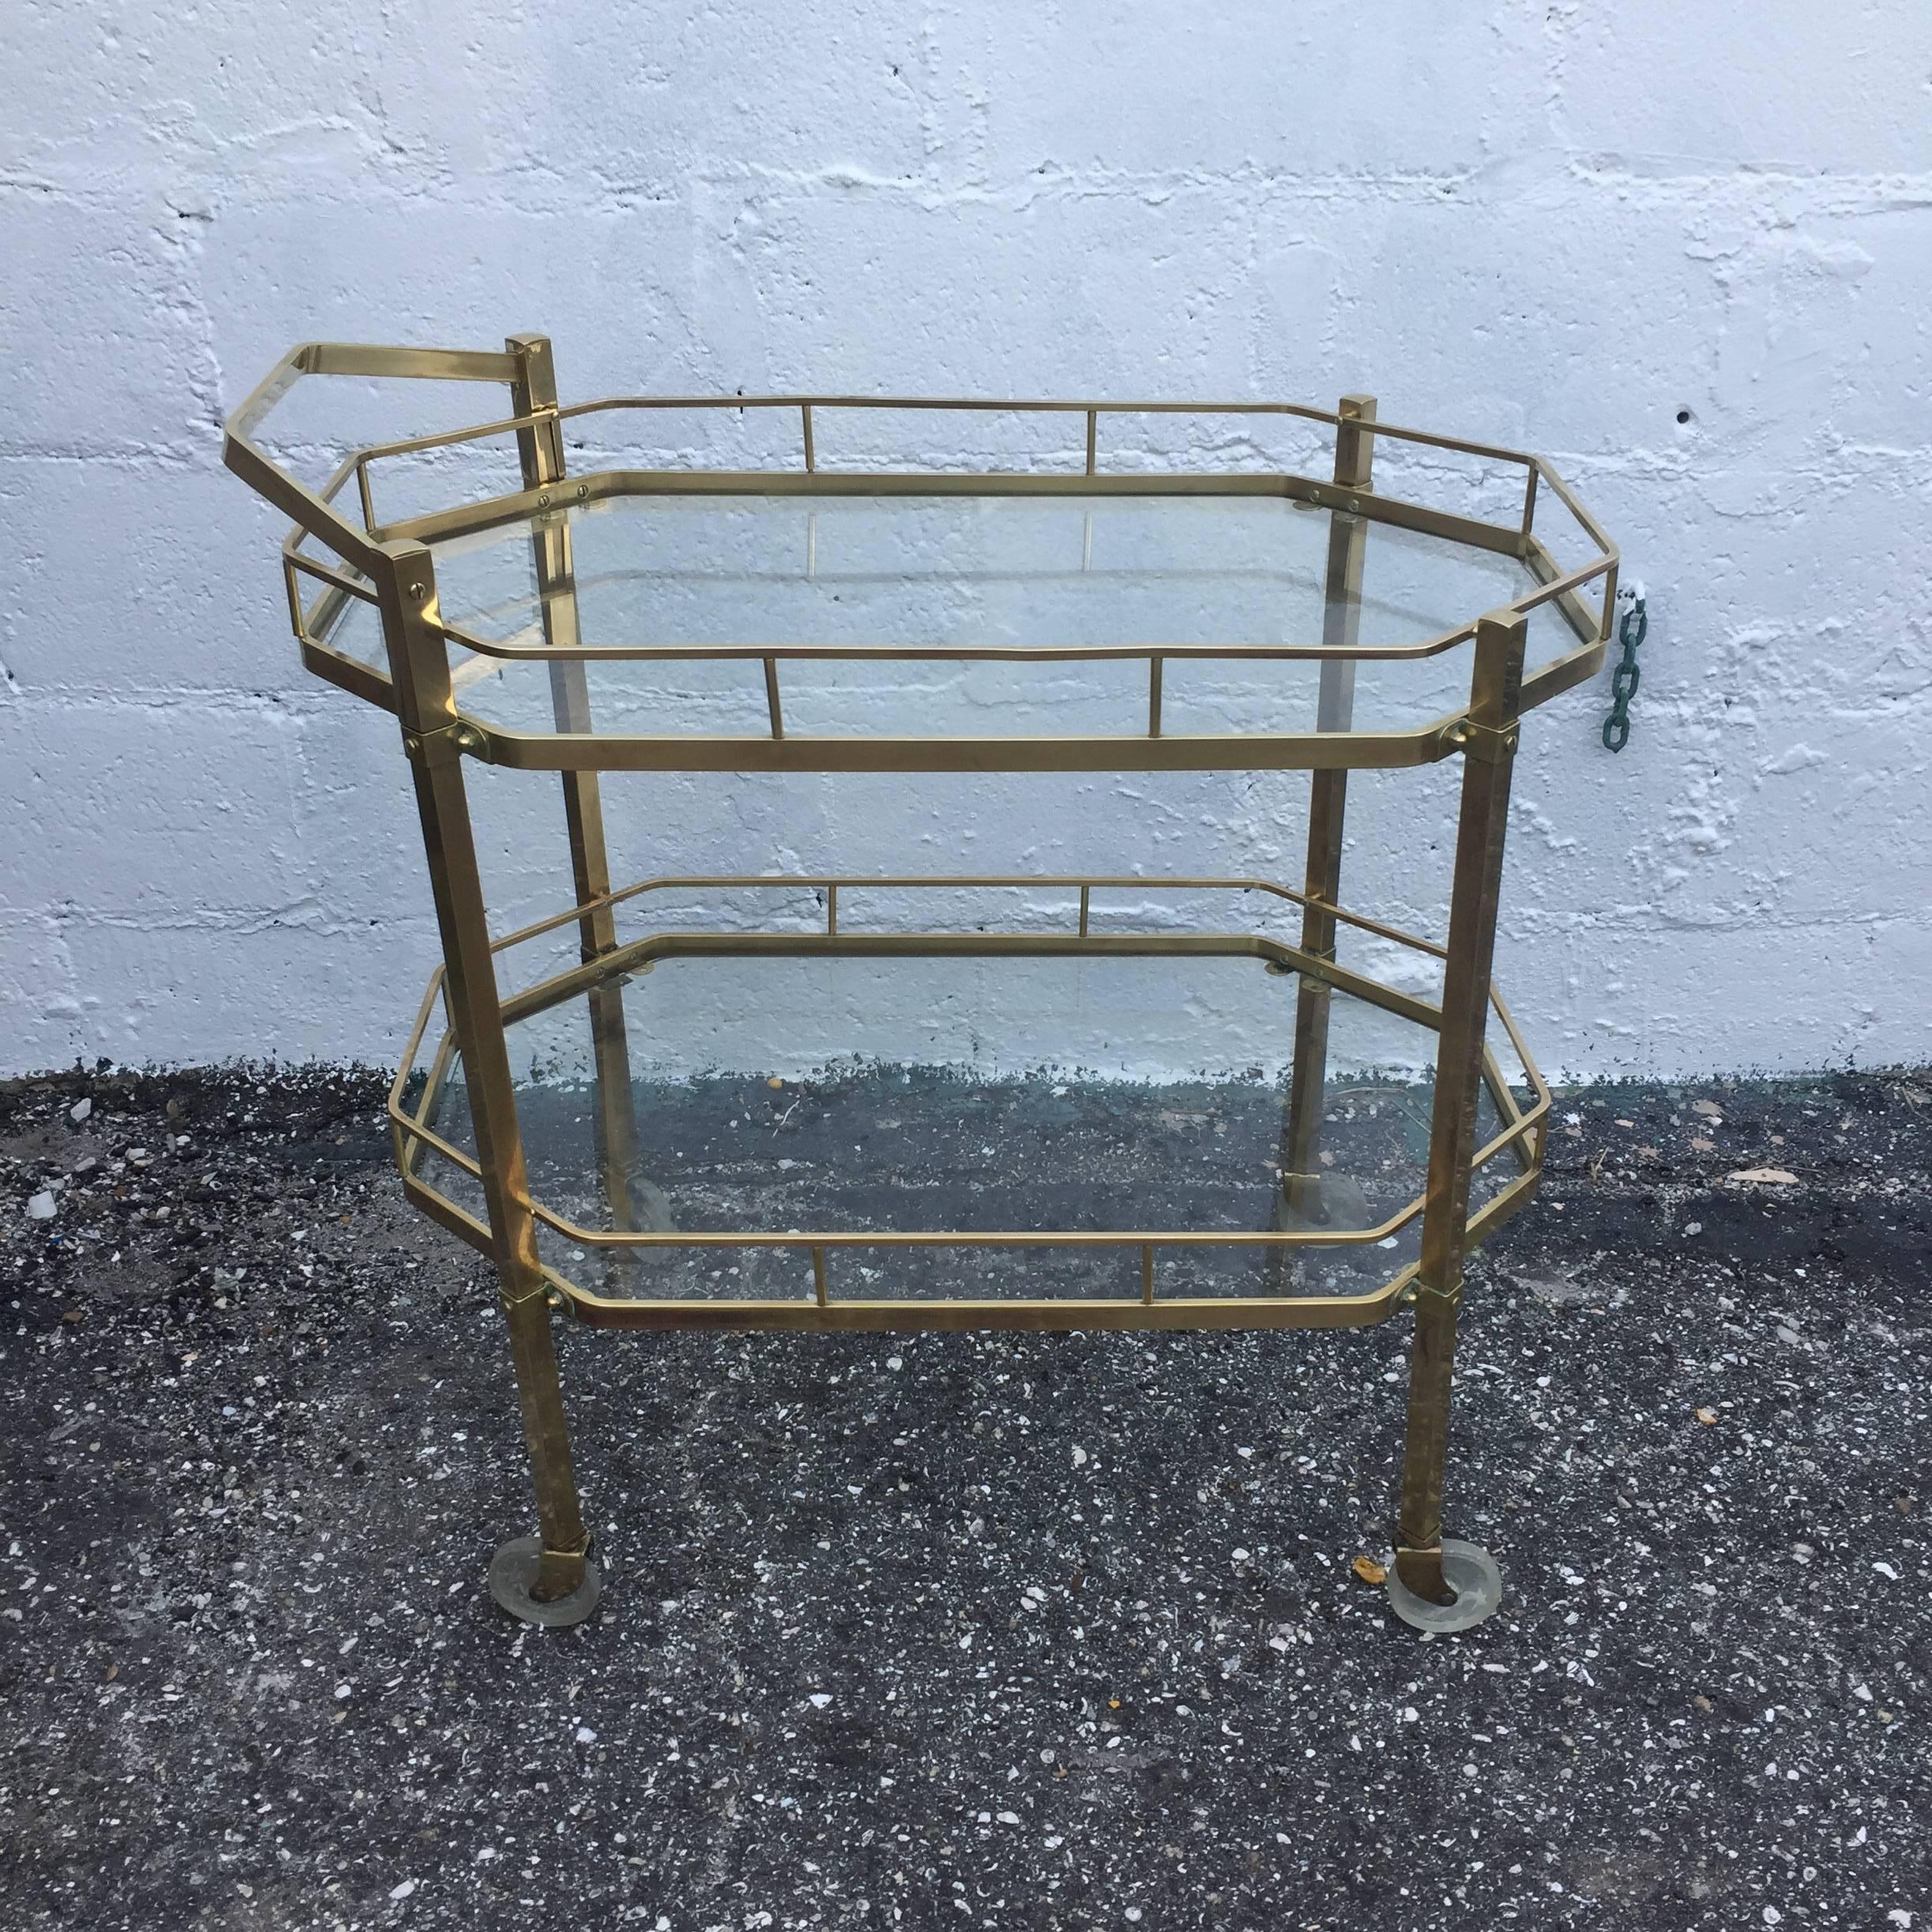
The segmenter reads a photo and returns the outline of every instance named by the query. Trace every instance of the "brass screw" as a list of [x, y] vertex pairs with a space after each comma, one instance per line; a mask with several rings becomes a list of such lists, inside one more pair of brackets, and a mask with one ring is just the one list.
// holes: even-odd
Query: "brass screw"
[[410, 593], [413, 597], [421, 598], [426, 594], [425, 587], [421, 582], [412, 582], [410, 586]]
[[586, 499], [589, 493], [587, 484], [580, 484], [577, 486], [576, 495], [579, 500]]
[[540, 507], [548, 507], [551, 501], [550, 492], [544, 492], [540, 493], [537, 500]]

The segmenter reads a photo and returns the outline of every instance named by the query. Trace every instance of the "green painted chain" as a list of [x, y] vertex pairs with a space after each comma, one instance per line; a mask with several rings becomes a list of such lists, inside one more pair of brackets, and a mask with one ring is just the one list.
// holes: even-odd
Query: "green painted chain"
[[1639, 688], [1641, 674], [1637, 653], [1648, 632], [1646, 599], [1641, 593], [1634, 593], [1621, 620], [1618, 635], [1623, 655], [1612, 673], [1613, 706], [1601, 728], [1601, 742], [1610, 752], [1619, 752], [1627, 743], [1630, 734], [1629, 704]]

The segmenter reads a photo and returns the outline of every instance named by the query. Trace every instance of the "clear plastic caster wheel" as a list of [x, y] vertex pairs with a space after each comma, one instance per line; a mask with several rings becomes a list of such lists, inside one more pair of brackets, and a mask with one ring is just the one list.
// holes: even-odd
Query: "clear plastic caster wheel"
[[546, 1601], [536, 1599], [530, 1593], [537, 1574], [541, 1546], [538, 1537], [529, 1536], [507, 1541], [499, 1548], [492, 1561], [489, 1578], [489, 1593], [498, 1604], [522, 1622], [545, 1627], [564, 1627], [581, 1623], [591, 1615], [601, 1597], [601, 1575], [595, 1563], [586, 1560], [582, 1582], [567, 1596]]
[[1444, 1539], [1441, 1545], [1445, 1579], [1457, 1594], [1454, 1602], [1440, 1605], [1418, 1596], [1407, 1588], [1392, 1565], [1385, 1584], [1391, 1609], [1403, 1622], [1421, 1631], [1447, 1634], [1465, 1631], [1485, 1620], [1500, 1607], [1503, 1593], [1500, 1569], [1490, 1553], [1479, 1546], [1453, 1539]]
[[1374, 1226], [1377, 1217], [1372, 1211], [1360, 1181], [1350, 1176], [1327, 1172], [1309, 1176], [1297, 1184], [1301, 1198], [1293, 1203], [1286, 1190], [1276, 1196], [1272, 1226], [1279, 1231], [1304, 1231], [1313, 1230], [1359, 1230]]

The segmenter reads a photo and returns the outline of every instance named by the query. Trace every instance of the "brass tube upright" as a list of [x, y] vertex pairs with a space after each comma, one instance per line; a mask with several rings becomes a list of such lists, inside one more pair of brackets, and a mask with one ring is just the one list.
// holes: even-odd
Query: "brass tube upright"
[[539, 1605], [558, 1603], [586, 1585], [589, 1540], [577, 1493], [482, 889], [462, 768], [459, 732], [444, 643], [433, 629], [437, 598], [432, 556], [420, 544], [385, 544], [375, 572], [406, 751], [410, 764], [444, 957], [446, 999], [463, 1061], [477, 1149], [537, 1506], [541, 1542], [526, 1594]]
[[[533, 560], [545, 639], [552, 648], [575, 650], [581, 642], [571, 535], [563, 489], [566, 467], [551, 341], [546, 335], [510, 335], [504, 344], [519, 371], [510, 384], [515, 417], [548, 416], [516, 432], [524, 488], [553, 494], [549, 516], [532, 520]], [[638, 1226], [632, 1185], [638, 1176], [637, 1125], [622, 987], [615, 979], [594, 988], [587, 996], [598, 1103], [593, 1116], [598, 1161], [613, 1230], [633, 1231]], [[580, 957], [586, 964], [616, 949], [615, 915], [608, 900], [612, 886], [599, 775], [594, 770], [571, 770], [560, 774], [575, 892], [578, 905], [590, 908], [580, 921]], [[563, 657], [549, 666], [556, 727], [560, 732], [588, 734], [593, 728], [586, 664]], [[631, 1257], [616, 1249], [611, 1261], [613, 1274], [627, 1272]]]
[[1397, 1576], [1413, 1595], [1436, 1605], [1454, 1602], [1456, 1593], [1444, 1578], [1442, 1544], [1443, 1476], [1454, 1352], [1464, 1268], [1472, 1164], [1509, 795], [1515, 747], [1527, 623], [1523, 614], [1502, 612], [1481, 620], [1477, 627], [1452, 889], [1408, 1398], [1407, 1429], [1396, 1547]]
[[[1324, 1104], [1331, 991], [1327, 983], [1303, 975], [1298, 983], [1293, 1074], [1281, 1161], [1289, 1225], [1326, 1224], [1331, 1217], [1323, 1195], [1319, 1159], [1320, 1129]], [[1301, 949], [1324, 960], [1334, 959], [1348, 776], [1346, 767], [1316, 771], [1311, 786]], [[1368, 523], [1359, 515], [1339, 508], [1331, 515], [1325, 588], [1323, 644], [1338, 653], [1352, 651], [1358, 643], [1361, 594]], [[1364, 394], [1341, 398], [1335, 440], [1335, 481], [1343, 489], [1367, 490], [1372, 478], [1373, 436], [1355, 425], [1376, 419], [1376, 399]], [[1352, 730], [1357, 661], [1339, 654], [1321, 662], [1316, 729], [1324, 733]]]

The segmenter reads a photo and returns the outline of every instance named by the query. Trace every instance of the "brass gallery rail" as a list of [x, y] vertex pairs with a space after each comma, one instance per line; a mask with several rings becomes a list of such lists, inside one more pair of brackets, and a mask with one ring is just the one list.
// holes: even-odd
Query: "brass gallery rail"
[[[1296, 405], [804, 397], [623, 398], [560, 406], [546, 338], [514, 336], [500, 354], [308, 343], [285, 357], [229, 424], [227, 463], [295, 522], [281, 552], [292, 627], [310, 669], [397, 717], [414, 783], [444, 951], [389, 1105], [409, 1197], [497, 1265], [536, 1490], [541, 1534], [504, 1544], [491, 1570], [496, 1598], [526, 1620], [566, 1624], [590, 1615], [600, 1586], [576, 1490], [550, 1324], [559, 1309], [597, 1326], [797, 1328], [1343, 1327], [1415, 1314], [1393, 1608], [1420, 1628], [1460, 1630], [1495, 1610], [1501, 1579], [1488, 1553], [1442, 1535], [1443, 1483], [1455, 1334], [1467, 1252], [1533, 1194], [1542, 1163], [1550, 1095], [1490, 981], [1507, 802], [1522, 714], [1596, 672], [1605, 652], [1618, 565], [1615, 549], [1561, 479], [1539, 457], [1378, 421], [1372, 398], [1350, 395], [1333, 412]], [[628, 1185], [639, 1139], [624, 1005], [627, 978], [665, 958], [1245, 957], [1297, 981], [1293, 1067], [1275, 1212], [1266, 1229], [878, 1230], [856, 1226], [702, 1234], [642, 1225]], [[943, 498], [1283, 500], [1327, 514], [1319, 636], [942, 643], [914, 636], [860, 646], [777, 635], [721, 642], [586, 642], [572, 550], [577, 515], [606, 500]], [[1299, 889], [1253, 879], [664, 878], [612, 889], [598, 773], [605, 770], [1020, 772], [1273, 768], [1312, 773], [1307, 867]], [[1147, 662], [1145, 730], [1028, 737], [786, 728], [784, 665], [839, 657], [873, 661]], [[1436, 1066], [1425, 1186], [1375, 1226], [1350, 1222], [1321, 1159], [1331, 996], [1339, 991], [1432, 1033]], [[1339, 903], [1347, 772], [1455, 757], [1463, 764], [1449, 928], [1441, 945], [1344, 910]], [[318, 490], [303, 485], [265, 453], [260, 427], [290, 387], [309, 375], [503, 384], [508, 412], [474, 427], [352, 451]], [[507, 1029], [572, 1000], [586, 1009], [608, 1229], [586, 1228], [537, 1196], [524, 1152]], [[856, 1248], [1081, 1247], [1138, 1254], [1140, 1296], [926, 1300], [852, 1296], [838, 1276], [841, 1252]], [[491, 937], [462, 772], [465, 758], [560, 773], [573, 890], [556, 917], [500, 939]], [[1084, 435], [1080, 467], [969, 471], [826, 466], [827, 423], [880, 410], [1072, 417]], [[564, 424], [668, 410], [795, 414], [799, 462], [789, 468], [566, 470]], [[762, 666], [769, 728], [751, 735], [599, 729], [588, 679], [601, 664], [739, 659]], [[1378, 526], [1508, 564], [1526, 587], [1490, 610], [1453, 609], [1402, 642], [1365, 645], [1359, 635], [1368, 532]], [[605, 1258], [680, 1247], [792, 1249], [811, 1258], [811, 1292], [784, 1299], [655, 1298], [591, 1290], [544, 1262], [542, 1232]], [[1107, 430], [1124, 417], [1286, 417], [1328, 438], [1330, 474], [1106, 467]], [[1163, 1291], [1162, 1257], [1185, 1249], [1364, 1250], [1420, 1222], [1420, 1258], [1361, 1294], [1195, 1295]], [[1207, 732], [1170, 731], [1163, 668], [1168, 661], [1305, 661], [1320, 667], [1312, 730]], [[841, 889], [1045, 888], [1072, 895], [1067, 930], [865, 931], [840, 919]], [[526, 537], [538, 623], [532, 635], [493, 638], [445, 615], [437, 565], [488, 532]], [[372, 480], [380, 462], [493, 439], [515, 439], [521, 488], [385, 523]], [[1242, 927], [1099, 931], [1089, 918], [1094, 893], [1126, 889], [1264, 893], [1300, 921], [1295, 942]], [[1389, 443], [1522, 472], [1518, 506], [1507, 522], [1409, 501], [1374, 485], [1376, 446]], [[754, 893], [803, 886], [822, 896], [823, 930], [654, 930], [620, 941], [617, 923], [667, 891]], [[1468, 699], [1401, 729], [1359, 730], [1354, 713], [1356, 666], [1416, 665], [1469, 650]], [[529, 663], [547, 680], [554, 729], [517, 730], [462, 708], [477, 668]], [[1337, 958], [1338, 934], [1353, 929], [1440, 964], [1441, 998], [1428, 1002]], [[505, 996], [498, 960], [530, 940], [575, 930], [578, 962]], [[1556, 657], [1525, 665], [1530, 616], [1548, 608], [1571, 635]], [[346, 616], [373, 607], [384, 641], [380, 659], [341, 648]], [[474, 1151], [438, 1129], [459, 1064]], [[1520, 1101], [1485, 1038], [1492, 1012], [1524, 1069]], [[1564, 559], [1539, 524], [1553, 503], [1588, 553]], [[1510, 1175], [1472, 1210], [1471, 1178], [1501, 1161]], [[1487, 1090], [1500, 1126], [1477, 1145], [1477, 1099]], [[468, 1205], [433, 1177], [435, 1161], [463, 1178]]]

